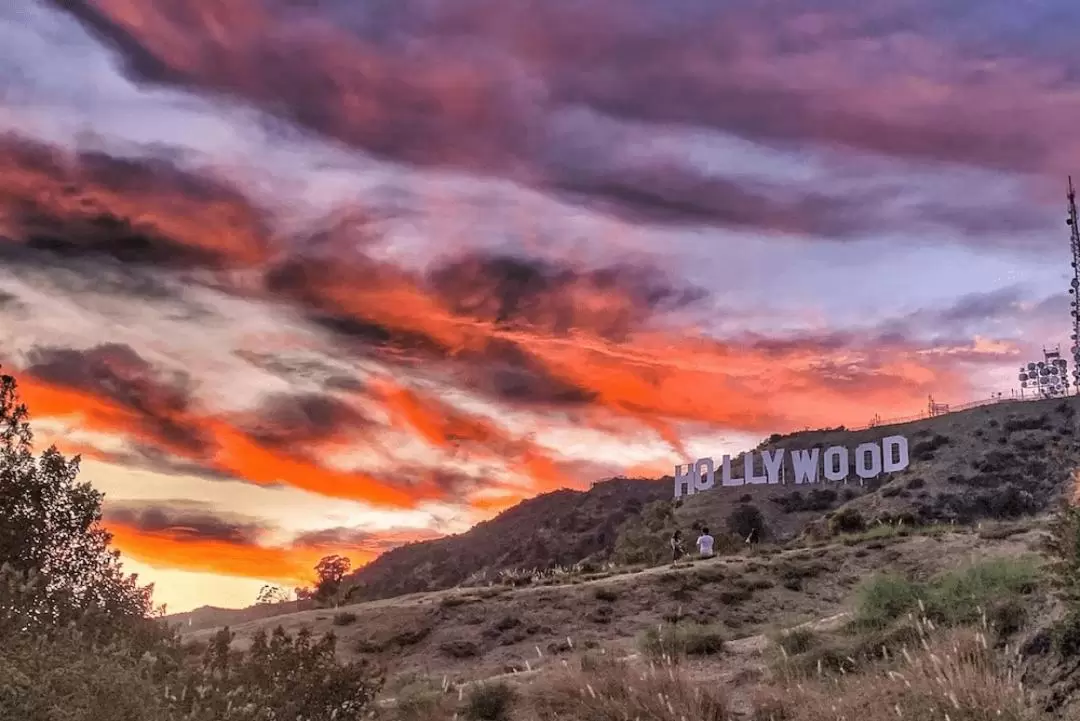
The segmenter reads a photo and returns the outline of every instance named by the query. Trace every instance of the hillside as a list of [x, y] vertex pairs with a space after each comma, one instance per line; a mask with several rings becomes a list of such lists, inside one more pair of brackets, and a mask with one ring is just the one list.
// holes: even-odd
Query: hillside
[[[909, 440], [910, 464], [906, 470], [880, 478], [865, 487], [856, 483], [807, 486], [750, 486], [715, 490], [686, 497], [676, 504], [675, 517], [683, 528], [699, 522], [725, 532], [732, 512], [740, 505], [754, 505], [764, 517], [767, 533], [777, 540], [791, 538], [805, 531], [821, 534], [827, 517], [843, 509], [854, 526], [902, 520], [910, 524], [970, 523], [983, 519], [1013, 519], [1044, 512], [1055, 506], [1080, 462], [1080, 398], [1073, 399], [1002, 403], [903, 424], [856, 431], [809, 431], [770, 439], [758, 450], [823, 448], [835, 445], [851, 447], [891, 435], [903, 435]], [[794, 474], [787, 456], [783, 472], [788, 479]], [[741, 468], [742, 456], [732, 462]]]
[[352, 598], [368, 600], [495, 579], [499, 571], [510, 569], [542, 569], [557, 566], [569, 566], [589, 558], [606, 556], [613, 547], [619, 527], [649, 503], [670, 498], [670, 485], [653, 480], [615, 479], [595, 484], [588, 492], [560, 490], [527, 500], [462, 534], [407, 545], [391, 550], [352, 574], [346, 582], [356, 584]]
[[[865, 524], [906, 518], [910, 522], [969, 522], [982, 518], [1007, 519], [1044, 512], [1053, 505], [1080, 459], [1077, 425], [1080, 398], [1032, 402], [1007, 402], [905, 424], [857, 431], [808, 431], [770, 439], [761, 449], [849, 446], [898, 434], [909, 438], [911, 459], [910, 468], [869, 486], [827, 484], [797, 489], [787, 486], [750, 486], [734, 489], [717, 489], [673, 502], [674, 519], [646, 537], [652, 547], [641, 559], [655, 560], [665, 553], [666, 535], [676, 524], [688, 532], [695, 522], [725, 532], [733, 509], [750, 503], [760, 509], [769, 533], [779, 540], [793, 537], [844, 506], [859, 512]], [[367, 600], [494, 579], [499, 571], [541, 569], [612, 557], [620, 540], [635, 524], [642, 509], [652, 501], [672, 501], [672, 477], [656, 480], [616, 480], [597, 484], [589, 492], [559, 491], [528, 500], [461, 535], [404, 546], [386, 553], [351, 576], [355, 600]], [[794, 474], [787, 459], [784, 472], [789, 479]]]
[[[599, 651], [617, 658], [635, 658], [644, 634], [667, 622], [707, 625], [728, 640], [727, 653], [700, 660], [696, 672], [733, 680], [765, 665], [765, 646], [778, 629], [848, 614], [858, 585], [880, 568], [922, 579], [985, 560], [1022, 558], [1041, 549], [1044, 535], [1038, 520], [1024, 524], [925, 533], [870, 535], [804, 548], [781, 549], [762, 547], [732, 556], [632, 572], [569, 578], [559, 584], [521, 588], [502, 586], [430, 592], [232, 625], [235, 650], [247, 649], [256, 633], [279, 626], [291, 633], [307, 628], [318, 634], [332, 631], [337, 638], [340, 658], [373, 660], [388, 673], [383, 702], [439, 687], [504, 677], [525, 684], [556, 671], [582, 651]], [[199, 653], [215, 632], [211, 628], [185, 633], [193, 653]]]
[[[857, 431], [806, 431], [769, 439], [760, 447], [798, 449], [856, 444], [898, 434], [910, 439], [911, 467], [870, 486], [823, 484], [809, 487], [759, 486], [715, 490], [672, 501], [672, 477], [657, 480], [619, 479], [598, 483], [587, 492], [562, 490], [529, 499], [462, 534], [402, 546], [386, 553], [349, 576], [350, 601], [374, 600], [465, 585], [483, 585], [497, 580], [500, 571], [542, 569], [572, 565], [588, 559], [654, 563], [667, 555], [666, 537], [676, 525], [690, 535], [693, 524], [707, 524], [718, 537], [726, 533], [733, 510], [750, 504], [760, 511], [769, 540], [785, 541], [805, 532], [822, 535], [830, 518], [844, 509], [857, 527], [898, 520], [914, 523], [967, 523], [981, 519], [1014, 519], [1049, 511], [1071, 481], [1070, 475], [1080, 464], [1080, 398], [1031, 402], [1006, 402], [905, 424]], [[169, 618], [194, 630], [249, 621], [296, 611], [296, 604], [232, 610], [206, 608]], [[651, 518], [642, 517], [641, 510], [651, 505]], [[786, 478], [793, 470], [785, 464]]]
[[[1080, 400], [1004, 403], [908, 424], [855, 432], [813, 431], [768, 439], [761, 448], [847, 445], [902, 433], [910, 442], [911, 466], [868, 486], [750, 487], [716, 490], [673, 501], [670, 481], [619, 480], [598, 484], [588, 492], [561, 491], [527, 501], [461, 535], [402, 547], [351, 577], [368, 600], [327, 609], [268, 608], [222, 613], [205, 608], [182, 633], [193, 655], [201, 653], [220, 625], [230, 624], [234, 650], [246, 649], [262, 631], [334, 633], [340, 659], [371, 661], [387, 675], [375, 718], [396, 721], [458, 718], [472, 696], [505, 687], [524, 713], [466, 717], [535, 721], [525, 709], [571, 682], [577, 702], [601, 657], [626, 669], [612, 694], [677, 652], [679, 684], [721, 692], [734, 718], [759, 719], [764, 697], [794, 692], [785, 679], [821, 679], [823, 699], [831, 701], [832, 673], [877, 690], [873, 675], [932, 628], [913, 620], [921, 608], [941, 624], [962, 626], [993, 637], [992, 649], [1012, 649], [1010, 659], [1033, 704], [1059, 718], [1075, 718], [1080, 708], [1080, 678], [1055, 633], [1068, 618], [1046, 575], [1050, 511], [1073, 490], [1080, 467]], [[712, 525], [722, 548], [717, 559], [628, 565], [626, 558], [663, 558], [670, 529]], [[744, 544], [726, 530], [733, 511], [754, 506], [763, 520], [761, 543]], [[567, 565], [584, 558], [613, 560], [536, 578], [499, 576], [498, 570]], [[940, 628], [932, 632], [945, 645], [953, 637]], [[875, 607], [888, 617], [871, 623]], [[851, 718], [869, 717], [853, 707]]]

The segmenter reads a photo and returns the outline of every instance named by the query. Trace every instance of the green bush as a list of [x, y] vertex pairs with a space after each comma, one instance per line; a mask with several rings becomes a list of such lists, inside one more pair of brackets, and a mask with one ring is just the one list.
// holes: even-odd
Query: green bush
[[924, 585], [893, 575], [883, 575], [872, 578], [859, 588], [856, 609], [856, 623], [868, 626], [881, 626], [918, 609], [921, 602], [921, 611], [928, 619], [947, 625], [958, 625], [977, 621], [983, 613], [991, 613], [995, 607], [1032, 592], [1040, 581], [1041, 572], [1031, 559], [995, 559], [972, 565], [934, 577]]
[[316, 641], [306, 631], [293, 638], [279, 628], [272, 637], [256, 636], [248, 652], [231, 650], [232, 633], [223, 628], [204, 649], [200, 659], [155, 617], [150, 588], [138, 586], [136, 577], [124, 575], [108, 532], [100, 525], [103, 496], [78, 478], [78, 458], [68, 460], [52, 447], [35, 458], [25, 407], [18, 402], [13, 377], [0, 375], [0, 518], [0, 656], [0, 718], [24, 721], [264, 721], [301, 718], [312, 721], [362, 717], [382, 683], [381, 675], [365, 664], [342, 664], [336, 660], [333, 634]]
[[884, 625], [917, 607], [921, 591], [920, 586], [900, 576], [889, 574], [884, 574], [873, 577], [859, 588], [857, 594], [855, 618], [858, 623], [869, 626]]

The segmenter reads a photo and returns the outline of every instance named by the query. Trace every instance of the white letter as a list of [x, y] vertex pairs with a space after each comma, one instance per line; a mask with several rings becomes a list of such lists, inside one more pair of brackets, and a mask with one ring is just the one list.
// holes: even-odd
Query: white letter
[[724, 455], [722, 458], [722, 485], [725, 487], [735, 487], [744, 485], [744, 480], [741, 478], [732, 478], [731, 460], [730, 456]]
[[795, 484], [813, 484], [818, 482], [818, 474], [820, 449], [815, 448], [810, 451], [795, 451], [792, 455], [795, 479]]
[[780, 484], [780, 471], [783, 463], [784, 453], [784, 449], [778, 449], [773, 451], [767, 451], [763, 452], [763, 460], [768, 478], [768, 484]]
[[693, 473], [695, 468], [695, 464], [686, 464], [686, 470], [684, 474], [683, 470], [683, 466], [679, 464], [675, 466], [674, 483], [674, 497], [678, 498], [685, 494], [690, 495], [694, 494], [696, 485], [693, 478]]
[[714, 463], [711, 457], [697, 460], [694, 470], [695, 491], [700, 492], [709, 490], [713, 488], [715, 483]]
[[[826, 450], [823, 457], [824, 463], [824, 474], [826, 479], [833, 482], [837, 482], [846, 480], [849, 470], [848, 450], [844, 447], [836, 446]], [[838, 459], [839, 463], [834, 462], [834, 459]], [[838, 465], [838, 470], [833, 469]]]
[[[856, 471], [861, 480], [867, 480], [875, 478], [880, 475], [882, 468], [882, 457], [881, 448], [875, 443], [865, 443], [858, 446], [856, 450]], [[866, 466], [866, 455], [868, 452], [871, 456], [870, 465]]]
[[768, 483], [768, 477], [763, 475], [761, 476], [754, 475], [754, 455], [752, 452], [744, 455], [744, 480], [745, 484], [764, 484]]
[[[909, 465], [909, 459], [908, 442], [906, 438], [902, 436], [892, 436], [883, 439], [882, 444], [883, 468], [885, 473], [890, 473], [905, 470]], [[898, 448], [898, 461], [893, 463], [893, 447]]]

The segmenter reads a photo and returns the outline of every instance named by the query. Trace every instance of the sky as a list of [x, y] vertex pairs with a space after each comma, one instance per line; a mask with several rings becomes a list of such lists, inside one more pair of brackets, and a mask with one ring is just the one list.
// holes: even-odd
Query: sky
[[1050, 344], [1068, 345], [1068, 239], [1063, 219], [1066, 176], [1080, 170], [1080, 56], [1069, 49], [1080, 6], [1070, 0], [877, 0], [305, 0], [25, 0], [0, 6], [0, 364], [18, 380], [39, 441], [82, 456], [82, 475], [105, 493], [104, 519], [124, 560], [171, 610], [251, 604], [262, 585], [299, 586], [322, 555], [340, 552], [359, 566], [396, 545], [459, 532], [528, 497], [617, 475], [659, 477], [687, 459], [745, 449], [771, 433], [914, 415], [934, 400], [957, 404], [1015, 390], [1017, 368]]

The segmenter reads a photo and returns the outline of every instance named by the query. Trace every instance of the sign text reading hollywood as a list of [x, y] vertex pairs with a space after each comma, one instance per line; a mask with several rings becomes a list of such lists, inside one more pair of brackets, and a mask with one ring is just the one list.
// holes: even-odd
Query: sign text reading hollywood
[[[823, 481], [839, 483], [847, 481], [853, 469], [861, 484], [882, 474], [902, 471], [909, 466], [908, 442], [904, 436], [889, 436], [878, 442], [863, 443], [857, 446], [851, 454], [845, 446], [832, 446], [823, 451], [819, 448], [788, 452], [783, 449], [744, 454], [741, 477], [733, 477], [731, 459], [726, 455], [722, 457], [720, 471], [722, 487], [734, 487], [759, 484], [815, 484]], [[716, 485], [716, 470], [712, 458], [702, 458], [691, 464], [675, 466], [674, 492], [675, 498], [713, 489]], [[756, 475], [755, 455], [761, 455], [764, 475]], [[786, 476], [789, 468], [792, 476], [790, 482]]]

